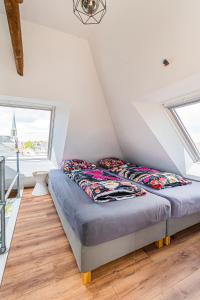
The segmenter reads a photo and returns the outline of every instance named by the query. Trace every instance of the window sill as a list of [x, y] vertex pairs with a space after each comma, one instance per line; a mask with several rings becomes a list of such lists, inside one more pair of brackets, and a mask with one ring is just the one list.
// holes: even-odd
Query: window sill
[[[56, 169], [58, 167], [52, 162], [53, 161], [41, 159], [43, 160], [20, 160], [20, 173], [23, 174], [24, 178], [24, 186], [26, 187], [30, 187], [34, 186], [34, 181], [33, 172], [38, 171], [43, 171], [48, 172], [52, 169]], [[7, 161], [6, 164], [6, 166], [8, 170], [6, 173], [9, 174], [11, 170], [16, 170], [16, 161]]]

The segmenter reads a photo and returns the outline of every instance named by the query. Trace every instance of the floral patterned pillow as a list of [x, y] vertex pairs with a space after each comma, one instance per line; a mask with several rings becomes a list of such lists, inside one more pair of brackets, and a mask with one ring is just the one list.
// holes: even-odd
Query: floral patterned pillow
[[[159, 172], [150, 174], [144, 174], [139, 176], [134, 179], [134, 182], [136, 182], [152, 188], [155, 189], [159, 190], [171, 187], [181, 186], [189, 184], [191, 184], [191, 181], [186, 179], [179, 175], [165, 172]], [[156, 170], [151, 170], [154, 171]]]
[[107, 169], [111, 169], [115, 167], [121, 166], [126, 164], [127, 162], [118, 158], [114, 158], [110, 157], [112, 158], [105, 158], [98, 161], [98, 165], [103, 168]]
[[74, 171], [77, 170], [94, 169], [96, 169], [96, 165], [92, 163], [88, 162], [84, 160], [76, 159], [73, 159], [69, 160], [64, 160], [62, 164], [62, 166], [64, 173], [69, 175], [70, 174]]

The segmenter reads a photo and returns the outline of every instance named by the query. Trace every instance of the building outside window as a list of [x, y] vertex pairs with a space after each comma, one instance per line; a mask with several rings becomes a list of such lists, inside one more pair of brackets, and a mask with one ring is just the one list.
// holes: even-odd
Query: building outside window
[[35, 159], [50, 158], [51, 150], [52, 129], [53, 127], [52, 123], [53, 121], [53, 108], [46, 108], [26, 107], [14, 105], [4, 105], [0, 104], [0, 154], [12, 159], [15, 155], [15, 143], [17, 138], [20, 154], [20, 158], [29, 159]]

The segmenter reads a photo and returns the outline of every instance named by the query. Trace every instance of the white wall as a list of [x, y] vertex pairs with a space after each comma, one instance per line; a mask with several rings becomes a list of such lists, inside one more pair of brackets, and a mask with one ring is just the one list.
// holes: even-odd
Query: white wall
[[[120, 0], [111, 0], [107, 15], [103, 21], [101, 26], [96, 29], [94, 34], [90, 37], [90, 41], [95, 61], [109, 106], [124, 156], [133, 161], [148, 165], [152, 165], [158, 168], [185, 174], [188, 157], [185, 159], [185, 149], [169, 121], [155, 98], [156, 92], [160, 91], [159, 96], [166, 101], [170, 98], [187, 93], [187, 89], [191, 90], [192, 84], [185, 86], [178, 83], [200, 72], [200, 62], [199, 58], [200, 48], [199, 30], [200, 26], [200, 20], [199, 16], [200, 6], [200, 0], [176, 0], [172, 1], [164, 0], [155, 0], [151, 1], [141, 0], [123, 0], [123, 7]], [[163, 58], [168, 58], [171, 64], [167, 67], [162, 66]]]
[[[192, 162], [185, 152], [185, 148], [160, 104], [174, 97], [182, 96], [197, 89], [200, 81], [198, 74], [200, 70], [200, 41], [199, 36], [200, 20], [199, 16], [200, 6], [200, 0], [155, 0], [151, 1], [141, 0], [123, 0], [123, 7], [121, 0], [110, 0], [107, 13], [101, 25], [91, 27], [91, 35], [87, 27], [87, 33], [98, 73], [114, 124], [123, 154], [127, 159], [158, 168], [185, 174], [187, 168]], [[61, 142], [60, 135], [56, 134], [56, 149], [55, 154], [59, 162], [63, 152], [69, 157], [80, 156], [87, 158], [95, 159], [101, 156], [121, 154], [98, 80], [87, 42], [69, 35], [25, 22], [23, 26], [25, 50], [25, 77], [21, 78], [16, 75], [14, 64], [10, 57], [11, 51], [5, 21], [1, 20], [4, 32], [0, 35], [1, 50], [0, 61], [0, 94], [45, 99], [49, 103], [56, 104], [63, 118], [58, 131], [67, 135], [66, 140]], [[31, 0], [35, 9], [33, 14], [31, 6], [27, 3], [28, 15], [24, 4], [24, 16], [35, 21], [67, 31], [67, 25], [58, 20], [59, 13], [58, 6], [53, 19], [53, 1], [49, 2], [51, 12], [50, 16], [44, 17], [44, 4], [40, 5], [41, 12], [37, 15], [38, 4]], [[79, 36], [83, 34], [84, 29], [71, 26]], [[167, 68], [162, 65], [163, 58], [168, 58], [171, 63]]]
[[168, 112], [166, 107], [171, 104], [180, 103], [190, 101], [196, 99], [200, 99], [200, 90], [199, 86], [200, 78], [200, 73], [177, 82], [165, 88], [159, 90], [154, 93], [152, 93], [138, 99], [139, 100], [132, 103], [132, 104], [143, 119], [143, 120], [168, 154], [177, 168], [179, 173], [181, 173], [185, 176], [200, 180], [200, 163], [194, 164], [188, 150], [187, 149], [187, 145], [181, 135], [180, 132], [175, 125], [173, 119]]
[[[22, 22], [25, 63], [24, 78], [17, 75], [13, 59], [10, 38], [5, 17], [1, 14], [0, 23], [1, 32], [0, 37], [1, 52], [0, 59], [0, 95], [4, 98], [8, 100], [19, 97], [16, 101], [24, 101], [37, 104], [47, 104], [56, 106], [55, 129], [53, 143], [53, 157], [58, 164], [63, 157], [70, 158], [74, 157], [95, 160], [101, 157], [109, 155], [121, 155], [120, 150], [98, 78], [91, 54], [89, 46], [87, 41], [72, 36], [61, 32], [55, 31], [49, 28], [26, 22]], [[3, 96], [11, 96], [7, 98]]]

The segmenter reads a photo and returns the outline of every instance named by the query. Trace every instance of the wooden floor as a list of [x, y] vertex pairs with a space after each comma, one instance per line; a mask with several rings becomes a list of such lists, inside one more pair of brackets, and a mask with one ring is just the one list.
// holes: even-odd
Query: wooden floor
[[196, 300], [200, 300], [200, 225], [194, 227], [177, 235], [172, 241], [172, 245], [159, 250], [152, 245], [145, 248], [107, 265], [100, 268], [93, 273], [93, 282], [87, 286], [83, 286], [81, 282], [81, 277], [77, 267], [72, 253], [63, 231], [50, 196], [38, 198], [31, 197], [31, 190], [25, 190], [16, 227], [3, 282], [0, 292], [0, 300], [6, 300], [10, 299], [19, 300], [64, 300], [105, 299], [158, 300], [170, 300], [174, 299], [179, 300], [185, 299]]

